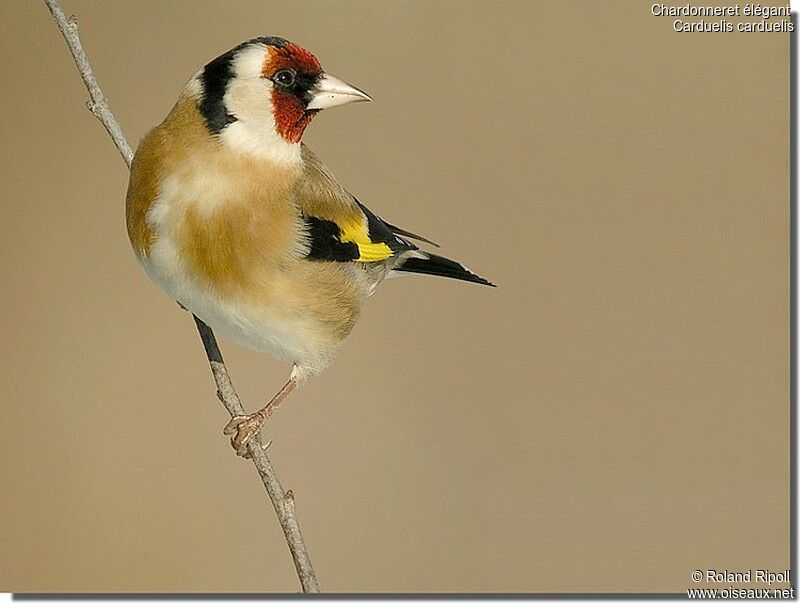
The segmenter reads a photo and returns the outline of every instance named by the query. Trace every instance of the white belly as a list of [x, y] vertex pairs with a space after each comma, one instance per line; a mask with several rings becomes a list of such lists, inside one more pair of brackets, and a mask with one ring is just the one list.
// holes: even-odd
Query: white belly
[[301, 316], [287, 314], [286, 309], [271, 307], [269, 303], [257, 304], [224, 299], [187, 273], [168, 237], [162, 235], [153, 244], [147, 257], [141, 260], [144, 270], [165, 292], [206, 323], [216, 332], [242, 345], [258, 351], [270, 353], [278, 359], [295, 363], [303, 373], [310, 375], [323, 370], [329, 363], [338, 346], [333, 346], [311, 319]]

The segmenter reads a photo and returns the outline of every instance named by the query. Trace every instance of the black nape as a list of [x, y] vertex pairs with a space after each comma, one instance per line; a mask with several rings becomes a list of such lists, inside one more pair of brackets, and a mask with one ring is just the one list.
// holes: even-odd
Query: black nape
[[252, 44], [262, 44], [279, 48], [286, 46], [289, 42], [283, 38], [272, 36], [262, 36], [243, 42], [215, 59], [206, 65], [201, 76], [203, 87], [203, 96], [199, 105], [199, 109], [206, 122], [207, 126], [213, 134], [219, 134], [223, 128], [236, 121], [235, 117], [227, 112], [223, 100], [228, 83], [233, 76], [233, 61], [238, 52], [245, 47]]
[[213, 134], [219, 134], [222, 129], [229, 124], [236, 121], [236, 118], [227, 112], [223, 100], [229, 80], [233, 77], [232, 62], [238, 47], [218, 57], [206, 65], [202, 73], [203, 95], [199, 105], [199, 109], [205, 120], [208, 127]]

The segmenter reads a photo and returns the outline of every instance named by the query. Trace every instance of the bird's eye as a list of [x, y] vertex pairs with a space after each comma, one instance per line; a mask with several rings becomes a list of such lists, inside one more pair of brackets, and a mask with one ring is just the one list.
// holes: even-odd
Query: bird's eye
[[289, 88], [295, 83], [296, 75], [294, 71], [289, 69], [285, 69], [279, 71], [275, 73], [272, 79], [276, 83], [282, 87]]

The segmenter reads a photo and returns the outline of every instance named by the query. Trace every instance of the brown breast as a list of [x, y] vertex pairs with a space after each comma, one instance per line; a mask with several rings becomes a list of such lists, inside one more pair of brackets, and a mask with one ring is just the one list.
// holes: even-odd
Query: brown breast
[[[145, 261], [157, 236], [170, 236], [190, 272], [224, 294], [247, 290], [269, 270], [302, 252], [299, 213], [288, 192], [299, 175], [299, 169], [249, 158], [225, 149], [217, 138], [210, 136], [193, 101], [182, 96], [166, 119], [142, 140], [133, 161], [127, 197], [127, 227], [133, 250]], [[157, 202], [166, 205], [157, 232], [147, 215]]]

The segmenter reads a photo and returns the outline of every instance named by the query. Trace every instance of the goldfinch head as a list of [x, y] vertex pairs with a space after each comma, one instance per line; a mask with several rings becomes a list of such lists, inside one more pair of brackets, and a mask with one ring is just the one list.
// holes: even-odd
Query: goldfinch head
[[272, 146], [276, 152], [281, 145], [298, 146], [304, 131], [315, 115], [322, 109], [355, 102], [372, 100], [366, 93], [324, 72], [317, 58], [311, 53], [298, 45], [278, 37], [261, 37], [244, 42], [208, 63], [187, 85], [188, 92], [193, 96], [210, 132], [233, 146], [257, 151], [260, 146]]

